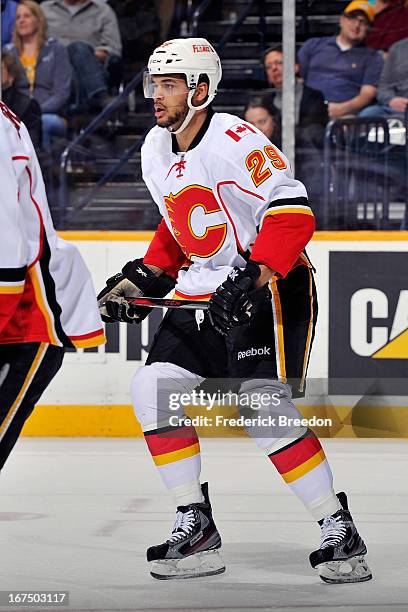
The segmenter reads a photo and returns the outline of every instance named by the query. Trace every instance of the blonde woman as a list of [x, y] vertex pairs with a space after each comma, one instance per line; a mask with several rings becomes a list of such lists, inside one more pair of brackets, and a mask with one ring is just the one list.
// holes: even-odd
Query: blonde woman
[[15, 82], [22, 78], [22, 70], [16, 58], [10, 53], [3, 49], [1, 59], [2, 101], [23, 121], [29, 132], [33, 144], [38, 149], [41, 145], [41, 110], [37, 102], [33, 99], [24, 94], [15, 87]]
[[51, 140], [53, 136], [62, 137], [66, 135], [66, 121], [64, 117], [65, 108], [70, 97], [72, 72], [67, 50], [60, 42], [53, 38], [47, 38], [46, 32], [47, 28], [44, 14], [40, 6], [32, 0], [22, 0], [17, 8], [16, 19], [13, 37], [13, 43], [6, 47], [18, 60], [24, 71], [24, 77], [15, 84], [18, 89], [33, 98], [39, 103], [42, 113], [42, 126], [43, 148], [47, 150], [51, 149]]

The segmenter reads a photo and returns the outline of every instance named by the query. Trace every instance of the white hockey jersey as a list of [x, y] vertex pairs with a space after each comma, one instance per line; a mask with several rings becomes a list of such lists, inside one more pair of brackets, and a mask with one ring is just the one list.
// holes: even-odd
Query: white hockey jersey
[[205, 123], [187, 152], [179, 153], [173, 150], [176, 140], [167, 130], [156, 126], [148, 134], [142, 149], [142, 169], [145, 182], [162, 215], [163, 219], [144, 259], [145, 263], [156, 265], [177, 277], [176, 295], [180, 297], [206, 299], [224, 281], [233, 266], [244, 267], [248, 258], [267, 265], [283, 277], [296, 265], [307, 264], [301, 253], [314, 231], [314, 217], [308, 203], [305, 186], [294, 178], [287, 159], [259, 130], [235, 116], [210, 112]]
[[91, 277], [76, 247], [58, 237], [53, 227], [40, 168], [32, 143], [25, 125], [0, 101], [0, 339], [0, 343], [45, 342], [59, 346], [74, 347], [87, 347], [96, 346], [105, 342], [104, 333]]

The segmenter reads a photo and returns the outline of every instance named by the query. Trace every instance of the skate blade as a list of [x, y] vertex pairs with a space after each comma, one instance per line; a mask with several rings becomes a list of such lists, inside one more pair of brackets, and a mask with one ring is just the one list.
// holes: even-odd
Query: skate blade
[[186, 557], [182, 559], [168, 559], [151, 562], [150, 573], [152, 577], [162, 580], [195, 578], [219, 574], [225, 572], [225, 565], [221, 556], [218, 550], [211, 550], [197, 553]]
[[359, 555], [345, 560], [331, 561], [317, 565], [316, 568], [321, 579], [325, 582], [335, 584], [362, 582], [372, 579], [372, 574], [367, 564], [363, 555]]

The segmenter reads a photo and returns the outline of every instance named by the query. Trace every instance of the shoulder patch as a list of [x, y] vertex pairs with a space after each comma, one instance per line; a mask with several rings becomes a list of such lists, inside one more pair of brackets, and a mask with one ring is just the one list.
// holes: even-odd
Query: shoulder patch
[[252, 133], [256, 133], [255, 129], [250, 125], [246, 123], [243, 122], [232, 125], [225, 133], [235, 141], [238, 142], [244, 137]]

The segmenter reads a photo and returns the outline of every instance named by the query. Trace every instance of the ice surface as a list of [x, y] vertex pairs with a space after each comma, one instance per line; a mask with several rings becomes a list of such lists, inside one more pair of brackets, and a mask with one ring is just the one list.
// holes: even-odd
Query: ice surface
[[[408, 611], [408, 461], [408, 441], [332, 440], [324, 442], [335, 476], [336, 490], [347, 490], [352, 513], [369, 549], [368, 560], [375, 579], [366, 583], [346, 585], [325, 585], [309, 566], [308, 555], [319, 543], [319, 529], [267, 460], [249, 439], [203, 440], [203, 480], [209, 481], [215, 519], [224, 541], [225, 574], [201, 579], [165, 582], [151, 579], [145, 561], [145, 548], [166, 540], [174, 520], [174, 508], [163, 487], [142, 439], [30, 439], [20, 439], [0, 478], [0, 590], [66, 590], [70, 592], [70, 606], [59, 610], [216, 611], [347, 611], [404, 612]], [[0, 610], [16, 610], [16, 607], [0, 607]]]

